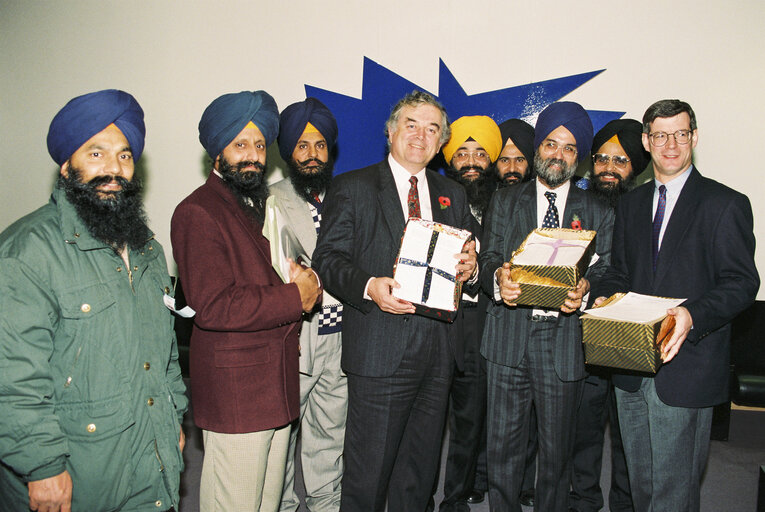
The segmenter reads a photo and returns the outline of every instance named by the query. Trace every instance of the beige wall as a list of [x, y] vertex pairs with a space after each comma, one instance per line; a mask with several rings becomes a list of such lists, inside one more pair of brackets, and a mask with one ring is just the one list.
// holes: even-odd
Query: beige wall
[[[492, 1], [356, 1], [230, 2], [77, 0], [73, 1], [0, 0], [0, 230], [46, 201], [57, 171], [46, 150], [45, 138], [51, 117], [73, 96], [105, 88], [121, 88], [135, 95], [146, 111], [147, 141], [142, 163], [147, 173], [147, 210], [158, 239], [169, 249], [169, 220], [176, 204], [204, 181], [203, 151], [197, 140], [197, 124], [204, 107], [219, 94], [247, 89], [264, 89], [272, 93], [281, 108], [304, 97], [304, 83], [356, 97], [361, 95], [362, 63], [364, 55], [431, 91], [438, 91], [438, 58], [442, 58], [468, 94], [606, 68], [605, 72], [566, 97], [592, 109], [627, 111], [627, 117], [640, 118], [647, 105], [658, 99], [675, 96], [690, 102], [696, 111], [700, 127], [696, 161], [702, 173], [746, 193], [753, 204], [757, 237], [765, 241], [765, 182], [760, 155], [762, 120], [765, 116], [765, 30], [765, 1], [655, 1], [632, 2], [585, 0], [573, 2]], [[758, 268], [765, 270], [765, 252], [757, 249]]]

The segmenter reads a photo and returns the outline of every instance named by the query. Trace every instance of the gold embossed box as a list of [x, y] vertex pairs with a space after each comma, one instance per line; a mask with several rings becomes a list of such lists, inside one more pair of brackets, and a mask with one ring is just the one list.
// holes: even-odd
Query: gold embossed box
[[[594, 251], [595, 231], [585, 230], [539, 228], [531, 232], [517, 250], [512, 253], [510, 271], [511, 279], [520, 285], [521, 293], [516, 302], [519, 304], [543, 308], [558, 309], [563, 305], [568, 296], [569, 291], [575, 289], [576, 285], [587, 269]], [[580, 257], [572, 264], [562, 265], [556, 264], [556, 258], [561, 248], [567, 248], [574, 245], [584, 247]], [[518, 260], [526, 260], [521, 256], [528, 250], [537, 249], [536, 245], [548, 244], [550, 248], [549, 254], [535, 264], [518, 264]]]
[[[597, 317], [590, 314], [585, 314], [580, 317], [582, 325], [585, 360], [587, 364], [651, 373], [655, 373], [662, 363], [661, 354], [663, 347], [672, 335], [675, 323], [674, 317], [660, 314], [653, 319], [640, 322], [634, 321], [624, 321]], [[624, 298], [626, 294], [617, 292], [598, 307], [612, 305]], [[678, 303], [683, 301], [677, 298]]]
[[457, 279], [455, 266], [459, 261], [453, 256], [462, 252], [462, 248], [472, 235], [469, 231], [460, 229], [440, 223], [418, 219], [408, 219], [394, 268], [394, 279], [402, 286], [392, 291], [395, 297], [414, 303], [417, 314], [449, 322], [455, 319], [462, 292], [462, 283]]

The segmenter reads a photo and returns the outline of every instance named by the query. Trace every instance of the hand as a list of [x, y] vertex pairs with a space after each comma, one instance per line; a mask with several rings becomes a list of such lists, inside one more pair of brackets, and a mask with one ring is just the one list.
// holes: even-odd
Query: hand
[[185, 440], [185, 435], [183, 430], [181, 426], [180, 433], [179, 444], [180, 452], [182, 453], [184, 449], [186, 441]]
[[594, 308], [600, 306], [606, 299], [607, 301], [607, 297], [603, 296], [601, 296], [596, 298], [593, 304]]
[[394, 314], [411, 314], [415, 313], [415, 308], [412, 303], [397, 298], [392, 295], [392, 289], [401, 287], [395, 280], [389, 277], [372, 278], [367, 288], [367, 293], [382, 311]]
[[496, 274], [496, 278], [499, 285], [500, 296], [505, 304], [512, 307], [516, 306], [515, 300], [520, 296], [521, 292], [520, 285], [512, 280], [510, 274], [510, 262], [505, 262], [501, 268], [497, 269]]
[[28, 482], [29, 504], [29, 508], [34, 511], [41, 512], [71, 512], [72, 486], [72, 481], [69, 472], [65, 471], [57, 475], [45, 479]]
[[474, 240], [470, 240], [463, 248], [463, 252], [455, 255], [459, 262], [455, 267], [457, 271], [457, 280], [463, 283], [473, 278], [474, 275], [477, 269], [477, 255], [475, 249], [476, 244]]
[[289, 259], [290, 267], [290, 282], [295, 283], [298, 287], [303, 311], [307, 313], [311, 312], [321, 295], [321, 289], [314, 271], [296, 263]]
[[671, 337], [664, 347], [662, 353], [662, 362], [667, 363], [676, 356], [685, 340], [693, 325], [693, 321], [689, 311], [685, 307], [679, 306], [667, 310], [667, 314], [675, 318], [675, 323], [674, 331]]
[[588, 293], [590, 289], [590, 285], [588, 280], [584, 278], [580, 278], [576, 288], [568, 292], [568, 297], [561, 308], [561, 311], [565, 313], [572, 313], [581, 307], [583, 296]]

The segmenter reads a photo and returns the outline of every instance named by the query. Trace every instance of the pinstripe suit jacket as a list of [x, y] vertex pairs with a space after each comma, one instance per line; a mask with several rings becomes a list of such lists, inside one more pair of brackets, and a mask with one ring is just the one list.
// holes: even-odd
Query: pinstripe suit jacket
[[[405, 217], [387, 159], [380, 163], [335, 177], [324, 203], [321, 229], [312, 263], [322, 280], [325, 288], [344, 303], [342, 367], [345, 371], [368, 377], [391, 376], [400, 364], [411, 332], [415, 330], [443, 338], [444, 343], [449, 343], [460, 366], [463, 350], [451, 324], [416, 315], [397, 315], [384, 312], [372, 301], [362, 298], [369, 277], [391, 277], [405, 226]], [[464, 189], [453, 181], [433, 171], [427, 170], [427, 178], [434, 221], [469, 230], [471, 214]], [[444, 209], [438, 205], [440, 196], [450, 198], [451, 205]]]
[[[493, 196], [484, 226], [482, 250], [479, 255], [479, 263], [481, 270], [481, 284], [484, 290], [493, 297], [496, 269], [509, 259], [511, 254], [532, 230], [538, 227], [537, 217], [536, 180], [518, 185], [498, 190]], [[519, 366], [526, 351], [526, 346], [532, 326], [531, 319], [533, 308], [526, 306], [509, 307], [492, 301], [488, 308], [481, 349], [482, 355], [494, 363], [512, 367]], [[609, 261], [614, 217], [613, 211], [593, 195], [572, 186], [569, 191], [561, 227], [570, 227], [574, 214], [580, 218], [583, 229], [597, 231], [595, 251], [600, 259], [586, 271], [585, 276], [592, 284], [605, 270]], [[554, 347], [554, 370], [562, 381], [573, 381], [586, 377], [581, 339], [581, 327], [577, 313], [567, 314], [560, 313], [557, 320], [557, 338]]]

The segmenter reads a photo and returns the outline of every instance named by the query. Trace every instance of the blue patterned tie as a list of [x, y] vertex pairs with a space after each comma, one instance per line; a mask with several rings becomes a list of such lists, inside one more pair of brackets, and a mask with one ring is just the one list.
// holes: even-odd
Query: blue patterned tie
[[548, 191], [547, 190], [544, 194], [547, 199], [548, 199], [549, 205], [542, 224], [542, 228], [559, 228], [559, 217], [557, 208], [555, 205], [556, 193]]
[[659, 249], [659, 245], [661, 229], [663, 222], [666, 204], [666, 187], [662, 184], [659, 188], [659, 197], [655, 214], [653, 221], [653, 237], [652, 241], [653, 269], [655, 273], [656, 265]]

